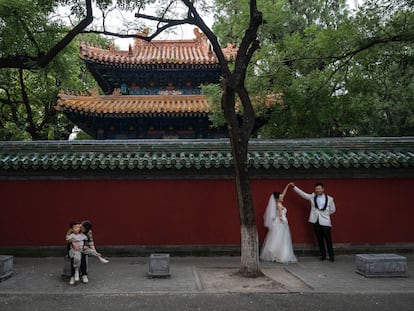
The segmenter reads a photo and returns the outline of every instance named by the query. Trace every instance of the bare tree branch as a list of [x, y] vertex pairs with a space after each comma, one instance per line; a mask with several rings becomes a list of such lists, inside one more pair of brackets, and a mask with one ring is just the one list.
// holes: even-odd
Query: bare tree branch
[[224, 77], [227, 77], [231, 75], [231, 73], [227, 63], [227, 60], [223, 52], [219, 43], [216, 35], [212, 31], [205, 23], [194, 6], [191, 0], [183, 0], [183, 2], [189, 9], [188, 15], [194, 20], [193, 24], [198, 26], [202, 32], [206, 35], [212, 45], [214, 51], [221, 67], [222, 71]]
[[164, 31], [168, 29], [179, 25], [190, 24], [194, 24], [194, 21], [191, 19], [183, 19], [179, 20], [175, 19], [165, 19], [167, 18], [153, 16], [139, 13], [138, 13], [134, 15], [136, 16], [134, 17], [145, 19], [145, 20], [156, 21], [160, 23], [164, 23], [166, 24], [160, 27], [157, 27], [156, 31], [151, 34], [151, 35], [147, 37], [137, 36], [129, 36], [132, 37], [137, 37], [144, 40], [149, 41], [153, 40], [156, 37]]
[[27, 123], [28, 123], [26, 128], [27, 130], [32, 136], [34, 139], [36, 136], [36, 128], [33, 117], [33, 114], [29, 100], [28, 93], [27, 95], [25, 84], [24, 85], [23, 69], [19, 68], [19, 80], [22, 98], [23, 102], [26, 112], [26, 119]]
[[86, 15], [84, 19], [70, 31], [66, 35], [63, 39], [62, 39], [54, 46], [42, 57], [39, 58], [38, 63], [39, 67], [43, 68], [46, 67], [49, 62], [62, 50], [84, 29], [93, 22], [92, 0], [85, 0], [86, 10]]
[[38, 57], [37, 56], [22, 55], [18, 55], [14, 56], [0, 57], [0, 68], [14, 68], [31, 69], [37, 67], [36, 65]]

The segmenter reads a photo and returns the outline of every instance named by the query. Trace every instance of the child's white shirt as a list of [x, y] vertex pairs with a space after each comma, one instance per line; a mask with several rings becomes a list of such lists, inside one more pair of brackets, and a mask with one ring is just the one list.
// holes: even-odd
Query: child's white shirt
[[87, 240], [87, 236], [83, 233], [77, 233], [79, 234], [71, 233], [66, 238], [67, 241], [72, 241], [72, 243], [78, 243], [81, 249], [84, 247], [84, 241]]

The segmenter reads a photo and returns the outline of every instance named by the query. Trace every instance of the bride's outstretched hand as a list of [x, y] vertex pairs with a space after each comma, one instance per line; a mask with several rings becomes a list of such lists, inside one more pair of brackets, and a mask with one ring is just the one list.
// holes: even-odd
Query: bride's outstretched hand
[[281, 195], [282, 196], [284, 197], [286, 194], [290, 184], [289, 182], [285, 187]]

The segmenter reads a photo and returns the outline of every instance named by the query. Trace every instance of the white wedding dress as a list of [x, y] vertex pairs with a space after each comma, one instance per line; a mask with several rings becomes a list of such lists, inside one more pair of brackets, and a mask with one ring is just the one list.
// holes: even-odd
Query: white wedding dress
[[296, 263], [298, 258], [294, 255], [290, 231], [286, 215], [287, 211], [283, 206], [282, 213], [282, 220], [277, 216], [276, 209], [276, 200], [273, 199], [274, 203], [272, 201], [273, 194], [269, 201], [269, 203], [264, 217], [265, 219], [265, 226], [269, 229], [261, 249], [260, 258], [265, 261], [273, 261], [286, 264], [291, 263]]

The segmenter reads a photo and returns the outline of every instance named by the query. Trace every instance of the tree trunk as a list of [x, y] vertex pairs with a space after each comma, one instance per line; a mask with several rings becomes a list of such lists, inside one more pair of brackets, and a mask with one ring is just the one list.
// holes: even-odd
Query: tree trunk
[[250, 134], [249, 128], [243, 127], [243, 124], [239, 123], [235, 109], [235, 90], [229, 86], [229, 80], [223, 79], [223, 89], [222, 106], [227, 122], [232, 151], [235, 176], [239, 216], [241, 232], [241, 263], [239, 271], [242, 276], [249, 277], [256, 277], [262, 275], [259, 267], [258, 248], [259, 250], [258, 235], [256, 224], [248, 170], [248, 145]]
[[255, 225], [253, 226], [241, 225], [241, 259], [239, 272], [242, 276], [247, 277], [253, 277], [251, 278], [262, 276], [263, 274], [261, 271], [259, 266], [258, 239], [257, 227]]
[[236, 141], [233, 136], [231, 137], [232, 143], [235, 172], [235, 178], [238, 200], [238, 205], [241, 233], [241, 263], [239, 272], [242, 276], [249, 277], [257, 277], [262, 275], [259, 266], [259, 258], [258, 251], [259, 247], [258, 234], [256, 225], [254, 209], [248, 172], [247, 154], [248, 150], [248, 140], [240, 139], [239, 136]]
[[34, 141], [38, 138], [38, 132], [33, 118], [33, 114], [28, 95], [26, 91], [24, 80], [24, 76], [23, 69], [20, 68], [18, 71], [19, 71], [19, 81], [21, 90], [22, 100], [25, 108], [26, 114], [26, 130], [31, 136]]

